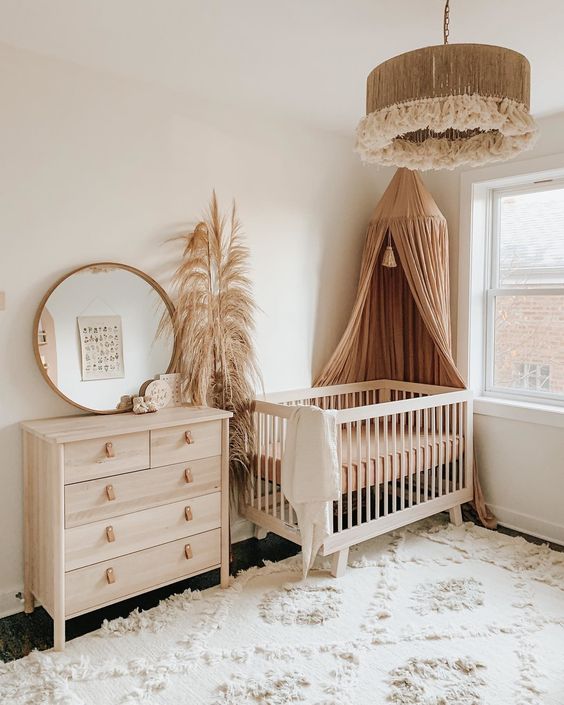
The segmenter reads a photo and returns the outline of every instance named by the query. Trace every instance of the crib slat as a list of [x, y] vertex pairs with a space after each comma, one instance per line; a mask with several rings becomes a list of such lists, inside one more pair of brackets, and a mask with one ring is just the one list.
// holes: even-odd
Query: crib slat
[[263, 495], [262, 499], [263, 503], [263, 510], [268, 513], [268, 461], [269, 454], [268, 451], [268, 414], [265, 414], [263, 420], [263, 440], [264, 458], [263, 481], [262, 485], [263, 491]]
[[465, 452], [466, 448], [466, 416], [468, 409], [465, 401], [460, 406], [460, 427], [458, 443], [458, 453], [460, 468], [460, 488], [462, 491], [466, 486], [465, 480], [466, 474], [466, 460], [467, 456]]
[[266, 447], [267, 449], [266, 478], [265, 502], [266, 514], [273, 514], [271, 503], [275, 500], [272, 496], [271, 483], [272, 451], [272, 423], [273, 417], [269, 413], [266, 418]]
[[380, 484], [381, 486], [380, 477], [380, 430], [381, 418], [377, 417], [375, 421], [375, 452], [374, 450], [375, 458], [375, 487], [374, 518], [380, 518]]
[[457, 490], [458, 474], [459, 470], [458, 465], [457, 442], [458, 410], [458, 405], [454, 403], [453, 408], [453, 436], [452, 447], [453, 469], [453, 491]]
[[259, 464], [260, 462], [258, 434], [258, 415], [256, 411], [253, 411], [254, 448], [253, 459], [253, 472], [251, 492], [251, 506], [256, 507], [257, 505], [257, 495], [259, 484]]
[[276, 465], [275, 461], [276, 455], [276, 436], [275, 432], [277, 416], [271, 415], [270, 423], [271, 441], [271, 451], [270, 456], [271, 460], [270, 465], [270, 485], [271, 507], [271, 515], [275, 517], [277, 512], [278, 495], [276, 481]]
[[281, 519], [283, 510], [284, 498], [281, 488], [282, 443], [281, 439], [282, 427], [282, 419], [276, 416], [275, 431], [275, 446], [274, 477], [274, 488], [278, 497], [277, 504], [277, 508], [278, 518]]
[[450, 494], [452, 492], [451, 479], [452, 457], [451, 448], [450, 423], [450, 417], [452, 406], [447, 403], [446, 410], [446, 420], [445, 425], [446, 447], [447, 450], [445, 468], [446, 494]]
[[435, 499], [436, 493], [436, 476], [438, 460], [437, 459], [437, 454], [438, 456], [436, 441], [437, 441], [436, 434], [436, 415], [437, 411], [436, 407], [431, 410], [431, 435], [432, 447], [431, 456], [432, 454], [431, 463], [431, 497]]
[[[285, 443], [286, 423], [287, 423], [286, 419], [281, 418], [279, 425], [279, 433], [280, 455], [280, 482], [281, 484], [282, 465], [282, 458], [284, 453]], [[285, 521], [286, 511], [286, 503], [287, 501], [285, 495], [283, 494], [281, 485], [280, 483], [280, 517], [281, 521]]]
[[421, 500], [421, 425], [421, 410], [416, 410], [416, 503], [419, 504]]
[[383, 488], [384, 510], [384, 516], [388, 515], [389, 480], [389, 464], [390, 460], [389, 451], [389, 416], [387, 415], [383, 417], [384, 426], [383, 428], [384, 440], [384, 484]]
[[438, 465], [438, 496], [442, 496], [443, 490], [443, 478], [444, 458], [445, 454], [443, 448], [443, 425], [444, 421], [443, 414], [444, 407], [442, 405], [437, 408], [438, 414], [438, 430], [439, 442]]
[[[361, 448], [362, 434], [362, 427], [366, 422], [361, 420], [361, 421], [356, 422], [356, 436], [357, 440], [356, 447], [357, 475], [357, 490], [356, 494], [357, 504], [357, 509], [356, 513], [357, 525], [362, 523], [361, 514], [362, 516], [362, 452]], [[359, 402], [362, 403], [362, 398]]]
[[278, 491], [277, 474], [277, 458], [279, 453], [277, 432], [278, 426], [278, 417], [273, 415], [272, 420], [272, 465], [271, 472], [273, 499], [273, 516], [276, 516], [279, 512], [279, 508], [280, 496]]
[[351, 422], [347, 422], [346, 426], [347, 434], [347, 450], [348, 454], [347, 475], [347, 528], [350, 528], [352, 523], [352, 439]]
[[269, 505], [268, 495], [269, 489], [268, 475], [269, 473], [269, 441], [268, 437], [269, 425], [269, 414], [265, 414], [263, 425], [264, 454], [265, 460], [263, 490], [263, 504], [264, 510], [268, 515]]
[[400, 469], [400, 494], [401, 510], [405, 510], [405, 484], [406, 466], [409, 460], [409, 456], [406, 454], [405, 441], [405, 432], [406, 414], [402, 413], [400, 416], [401, 440], [401, 450], [399, 467]]
[[258, 506], [260, 489], [260, 419], [260, 415], [258, 412], [254, 412], [255, 424], [255, 444], [256, 448], [255, 457], [255, 465], [256, 469], [254, 486], [253, 491], [253, 504], [257, 509], [261, 508]]
[[393, 452], [392, 461], [392, 513], [395, 513], [397, 508], [397, 493], [398, 471], [398, 460], [397, 437], [397, 414], [392, 414], [392, 448]]
[[429, 483], [429, 472], [428, 468], [430, 467], [429, 446], [429, 428], [428, 409], [423, 409], [424, 429], [424, 457], [423, 455], [424, 463], [424, 502], [428, 501]]
[[409, 507], [413, 507], [413, 487], [416, 469], [416, 460], [413, 445], [413, 411], [408, 411], [409, 432], [408, 475], [408, 503]]
[[367, 522], [371, 521], [371, 477], [372, 467], [371, 444], [371, 437], [373, 420], [369, 418], [366, 422], [366, 454], [365, 477], [365, 495], [366, 517]]
[[464, 411], [464, 403], [458, 404], [459, 412], [459, 430], [458, 453], [458, 464], [459, 472], [458, 485], [458, 489], [463, 489], [463, 480], [464, 476], [463, 465], [463, 451], [462, 453], [463, 445], [464, 421], [463, 415]]
[[256, 492], [257, 498], [257, 507], [259, 511], [262, 511], [262, 488], [263, 482], [262, 477], [264, 452], [263, 443], [263, 424], [264, 414], [260, 413], [258, 415], [258, 430], [257, 434], [258, 446], [258, 451], [257, 455], [258, 459], [257, 468], [257, 488]]
[[337, 503], [338, 516], [337, 517], [337, 526], [338, 532], [341, 532], [343, 528], [342, 524], [343, 504], [342, 470], [343, 465], [342, 460], [343, 455], [342, 446], [342, 425], [337, 425], [337, 442], [338, 462], [339, 480], [341, 485]]

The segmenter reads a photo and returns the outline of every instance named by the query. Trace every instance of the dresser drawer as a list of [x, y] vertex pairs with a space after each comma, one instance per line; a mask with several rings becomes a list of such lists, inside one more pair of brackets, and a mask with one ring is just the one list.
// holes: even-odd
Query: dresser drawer
[[68, 571], [148, 548], [220, 527], [220, 493], [217, 492], [188, 500], [160, 506], [106, 520], [67, 529], [65, 533], [65, 570]]
[[65, 612], [67, 618], [73, 615], [126, 597], [174, 581], [219, 565], [220, 561], [220, 530], [216, 529], [211, 531], [175, 541], [69, 572], [65, 574], [66, 605]]
[[65, 524], [67, 528], [92, 522], [217, 491], [221, 489], [221, 457], [217, 456], [158, 468], [138, 471], [101, 479], [72, 484], [65, 487]]
[[151, 467], [155, 467], [219, 455], [221, 454], [221, 422], [216, 421], [190, 424], [151, 431]]
[[64, 447], [64, 462], [65, 484], [71, 483], [133, 471], [149, 467], [149, 432], [136, 433], [112, 436], [68, 443]]

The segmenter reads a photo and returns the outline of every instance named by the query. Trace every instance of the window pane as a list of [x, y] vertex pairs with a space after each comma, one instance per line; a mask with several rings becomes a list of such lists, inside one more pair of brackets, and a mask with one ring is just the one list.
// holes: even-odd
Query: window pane
[[495, 301], [494, 362], [494, 387], [500, 389], [512, 389], [543, 393], [564, 394], [564, 295], [526, 295], [522, 296], [497, 296]]
[[501, 196], [500, 202], [499, 265], [500, 287], [538, 287], [560, 285], [564, 284], [564, 187], [514, 195]]

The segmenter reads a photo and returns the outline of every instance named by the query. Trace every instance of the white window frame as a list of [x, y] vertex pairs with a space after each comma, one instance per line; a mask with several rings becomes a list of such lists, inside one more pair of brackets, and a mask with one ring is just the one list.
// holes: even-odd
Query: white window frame
[[494, 375], [495, 371], [495, 310], [497, 297], [506, 296], [529, 296], [564, 295], [564, 286], [535, 288], [529, 287], [505, 287], [500, 284], [498, 263], [500, 234], [500, 200], [505, 197], [559, 189], [564, 188], [564, 178], [540, 179], [531, 183], [525, 176], [523, 184], [496, 188], [490, 187], [487, 194], [489, 202], [488, 215], [490, 223], [488, 229], [486, 260], [486, 275], [487, 281], [485, 315], [484, 325], [485, 329], [484, 363], [484, 380], [482, 392], [485, 396], [564, 406], [564, 393], [556, 393], [545, 391], [526, 390], [519, 388], [496, 387]]
[[488, 255], [491, 242], [492, 206], [492, 190], [531, 187], [536, 183], [546, 189], [547, 182], [564, 179], [564, 153], [537, 158], [511, 161], [462, 172], [460, 176], [460, 216], [458, 232], [451, 227], [454, 248], [458, 244], [458, 272], [454, 271], [454, 290], [458, 284], [456, 327], [456, 357], [459, 370], [475, 396], [474, 413], [564, 428], [564, 406], [547, 403], [546, 399], [525, 400], [522, 395], [503, 395], [497, 391], [486, 394], [486, 320], [487, 292], [490, 282], [489, 259]]

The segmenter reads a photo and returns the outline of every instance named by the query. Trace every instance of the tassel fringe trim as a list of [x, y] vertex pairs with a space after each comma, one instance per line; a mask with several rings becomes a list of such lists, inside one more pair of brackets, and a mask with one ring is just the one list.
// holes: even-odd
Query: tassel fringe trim
[[[355, 150], [360, 156], [363, 162], [421, 170], [440, 169], [453, 169], [461, 165], [477, 166], [488, 162], [506, 160], [532, 147], [538, 137], [538, 127], [525, 106], [509, 99], [490, 98], [475, 94], [433, 98], [397, 104], [369, 114], [361, 120], [357, 128]], [[431, 137], [419, 143], [401, 138], [405, 134], [427, 129], [439, 134], [451, 129], [461, 132], [478, 129], [483, 131], [468, 138], [451, 140], [445, 137]]]

